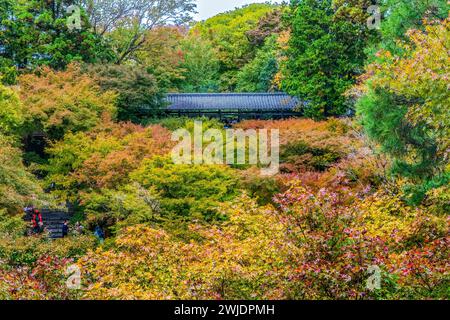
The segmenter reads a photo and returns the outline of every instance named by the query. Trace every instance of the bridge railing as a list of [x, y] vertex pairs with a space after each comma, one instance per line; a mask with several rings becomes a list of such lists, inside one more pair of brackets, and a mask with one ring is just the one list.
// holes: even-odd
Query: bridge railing
[[[216, 118], [220, 120], [234, 120], [257, 119], [281, 119], [304, 116], [302, 112], [284, 109], [167, 109], [165, 110], [160, 110], [153, 116], [160, 117], [192, 117], [190, 118], [199, 117]], [[145, 111], [143, 111], [142, 116], [146, 115]]]

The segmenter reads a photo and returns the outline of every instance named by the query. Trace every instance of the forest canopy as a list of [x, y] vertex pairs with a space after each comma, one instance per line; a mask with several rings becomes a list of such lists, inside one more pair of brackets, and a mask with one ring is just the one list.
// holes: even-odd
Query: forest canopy
[[[450, 127], [450, 6], [447, 0], [380, 0], [378, 26], [373, 28], [373, 0], [292, 0], [284, 4], [258, 3], [236, 8], [202, 21], [194, 21], [196, 6], [193, 0], [150, 1], [94, 0], [0, 0], [0, 299], [203, 299], [412, 300], [449, 299]], [[262, 175], [262, 163], [178, 164], [172, 156], [178, 132], [192, 134], [201, 120], [201, 133], [210, 136], [186, 143], [202, 150], [234, 129], [246, 133], [277, 130], [279, 144], [273, 154], [279, 154], [279, 171], [271, 176]], [[166, 117], [167, 93], [212, 93], [286, 93], [298, 99], [297, 118], [273, 113], [270, 120], [256, 112], [247, 119], [221, 117]], [[78, 277], [75, 288], [66, 281], [74, 269]], [[79, 13], [80, 26], [66, 23]], [[225, 146], [234, 151], [243, 145], [234, 142]], [[221, 144], [214, 153], [220, 157]], [[258, 144], [265, 139], [254, 136]]]

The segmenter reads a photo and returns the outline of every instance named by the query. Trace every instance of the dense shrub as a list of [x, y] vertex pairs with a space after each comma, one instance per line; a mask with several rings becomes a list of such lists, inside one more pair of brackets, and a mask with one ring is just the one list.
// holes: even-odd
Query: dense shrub
[[49, 256], [61, 259], [74, 259], [79, 258], [84, 255], [87, 251], [95, 246], [96, 242], [94, 237], [86, 235], [67, 238], [54, 241], [49, 239], [45, 236], [39, 237], [35, 236], [31, 237], [25, 237], [24, 234], [17, 234], [10, 236], [5, 236], [4, 233], [0, 239], [0, 259], [5, 262], [5, 266], [12, 267], [32, 266], [44, 256]]
[[289, 170], [289, 165], [293, 165], [296, 171], [306, 171], [317, 170], [322, 171], [330, 167], [340, 159], [341, 155], [336, 152], [322, 148], [314, 148], [302, 141], [297, 141], [283, 146], [280, 155], [280, 160], [285, 164], [283, 168], [285, 170]]
[[211, 220], [222, 219], [226, 218], [217, 211], [217, 207], [220, 202], [231, 200], [237, 193], [237, 180], [234, 176], [234, 172], [225, 166], [211, 165], [175, 165], [167, 158], [156, 158], [144, 162], [142, 166], [131, 175], [131, 178], [146, 188], [155, 188], [161, 198], [161, 206], [162, 214], [176, 218]]
[[5, 300], [50, 300], [75, 299], [79, 296], [80, 290], [72, 290], [67, 287], [66, 283], [68, 276], [66, 271], [69, 265], [73, 264], [73, 260], [69, 259], [62, 259], [52, 256], [43, 256], [30, 267], [27, 266], [10, 270], [0, 269], [0, 299]]
[[159, 194], [152, 188], [146, 189], [137, 183], [121, 186], [114, 189], [101, 189], [95, 192], [86, 192], [80, 194], [80, 204], [83, 209], [88, 225], [92, 230], [96, 226], [102, 226], [105, 231], [107, 236], [114, 234], [123, 227], [126, 227], [142, 223], [161, 223], [161, 210]]
[[235, 128], [248, 129], [278, 129], [280, 132], [280, 144], [285, 145], [292, 142], [299, 141], [303, 141], [315, 147], [334, 147], [339, 149], [346, 153], [360, 145], [359, 139], [352, 131], [353, 124], [349, 123], [345, 120], [337, 119], [330, 119], [326, 121], [316, 121], [308, 119], [299, 119], [293, 118], [282, 120], [246, 120], [239, 123], [234, 126]]
[[[188, 242], [179, 241], [165, 231], [141, 225], [124, 230], [118, 237], [114, 246], [110, 249], [92, 252], [80, 261], [81, 266], [90, 289], [86, 291], [85, 298], [92, 299], [267, 299], [280, 299], [288, 297], [282, 289], [288, 274], [285, 257], [295, 253], [294, 249], [285, 238], [282, 226], [275, 216], [272, 207], [259, 207], [247, 197], [240, 197], [236, 202], [221, 207], [220, 213], [229, 217], [229, 221], [220, 226], [206, 225], [192, 225], [189, 232], [198, 234], [202, 239]], [[142, 282], [142, 277], [151, 280]]]
[[[411, 298], [415, 289], [417, 297], [432, 296], [436, 298], [446, 299], [447, 294], [443, 288], [449, 280], [449, 275], [441, 258], [446, 251], [448, 226], [445, 218], [436, 218], [422, 208], [410, 208], [399, 197], [380, 193], [370, 195], [370, 189], [366, 189], [361, 192], [355, 192], [346, 187], [323, 188], [317, 191], [304, 186], [300, 181], [293, 179], [290, 185], [290, 189], [276, 198], [289, 234], [300, 249], [292, 287], [293, 293], [297, 298], [318, 299], [351, 299], [382, 298], [395, 299]], [[380, 271], [380, 289], [372, 290], [366, 286], [369, 277], [368, 268], [375, 265]]]
[[149, 124], [158, 124], [171, 131], [174, 131], [178, 129], [187, 129], [191, 132], [193, 132], [194, 124], [195, 121], [202, 121], [203, 129], [206, 130], [211, 128], [218, 129], [224, 129], [224, 124], [217, 119], [211, 119], [204, 117], [197, 118], [179, 117], [168, 117], [168, 118], [149, 120]]
[[275, 129], [279, 130], [280, 136], [280, 160], [282, 164], [280, 169], [284, 172], [298, 172], [312, 170], [316, 170], [323, 171], [331, 167], [357, 150], [361, 147], [361, 142], [351, 129], [351, 125], [344, 120], [331, 119], [327, 121], [321, 121], [317, 122], [309, 119], [290, 119], [286, 120], [267, 121], [257, 120], [249, 120], [239, 123], [234, 127], [244, 129]]
[[266, 205], [272, 202], [274, 195], [280, 192], [283, 184], [277, 176], [273, 177], [261, 176], [259, 169], [255, 168], [250, 168], [250, 169], [242, 171], [241, 176], [241, 182], [242, 188], [246, 190], [248, 195], [253, 199], [255, 199], [259, 205]]

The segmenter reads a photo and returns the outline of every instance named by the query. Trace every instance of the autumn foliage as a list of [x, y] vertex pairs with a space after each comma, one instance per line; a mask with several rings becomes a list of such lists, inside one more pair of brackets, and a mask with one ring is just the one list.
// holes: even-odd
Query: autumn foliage
[[80, 68], [77, 64], [72, 64], [64, 71], [55, 71], [47, 67], [38, 70], [33, 74], [22, 75], [19, 79], [19, 94], [25, 109], [27, 127], [27, 131], [31, 133], [44, 131], [52, 139], [63, 137], [64, 133], [69, 132], [85, 131], [94, 127], [98, 124], [103, 116], [114, 117], [116, 112], [115, 101], [116, 95], [112, 92], [102, 92], [94, 80], [87, 75], [81, 73]]
[[111, 122], [106, 122], [87, 133], [68, 133], [63, 140], [52, 145], [47, 151], [53, 156], [48, 166], [49, 174], [48, 181], [54, 182], [64, 190], [70, 189], [75, 183], [79, 188], [90, 189], [111, 188], [128, 179], [128, 175], [139, 166], [143, 160], [154, 156], [168, 153], [171, 149], [170, 132], [160, 126], [151, 126], [147, 128], [129, 123], [116, 124]]
[[[66, 47], [65, 26], [60, 31], [59, 46], [42, 50], [60, 55], [31, 55], [20, 42], [29, 40], [29, 23], [51, 8], [34, 1], [24, 7], [7, 0], [0, 19], [9, 23], [0, 33], [9, 37], [10, 46], [0, 51], [0, 80], [15, 86], [0, 85], [0, 299], [99, 299], [254, 300], [271, 299], [352, 300], [449, 299], [450, 272], [449, 253], [450, 201], [449, 126], [449, 19], [442, 12], [447, 0], [383, 0], [389, 14], [384, 15], [380, 30], [366, 30], [368, 0], [292, 0], [290, 7], [258, 3], [222, 14], [188, 28], [163, 26], [149, 30], [133, 20], [102, 34], [91, 35], [100, 25], [80, 33], [94, 42], [81, 42], [91, 48], [80, 57]], [[196, 120], [202, 120], [204, 130], [212, 128], [225, 133], [225, 124], [217, 119], [157, 118], [164, 104], [161, 88], [172, 91], [265, 91], [282, 89], [301, 96], [304, 115], [318, 119], [246, 120], [233, 124], [235, 129], [277, 129], [280, 134], [280, 171], [272, 176], [263, 176], [259, 165], [176, 164], [171, 157], [173, 132], [182, 128], [193, 134]], [[48, 228], [41, 234], [31, 231], [30, 222], [24, 220], [23, 207], [31, 205], [44, 209], [68, 207], [71, 214], [68, 234], [61, 239], [49, 239]], [[95, 61], [111, 53], [118, 65], [78, 65], [71, 60]], [[76, 269], [80, 287], [74, 288], [67, 284], [74, 274], [70, 272]], [[91, 58], [101, 44], [112, 48]], [[193, 11], [192, 1], [182, 1], [187, 11]], [[175, 16], [185, 21], [189, 15], [176, 12]], [[56, 67], [40, 66], [39, 58]], [[23, 12], [17, 20], [12, 13]]]

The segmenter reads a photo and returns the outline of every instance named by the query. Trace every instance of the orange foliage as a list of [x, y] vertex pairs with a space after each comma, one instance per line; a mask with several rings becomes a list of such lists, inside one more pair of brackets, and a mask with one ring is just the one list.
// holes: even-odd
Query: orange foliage
[[109, 139], [117, 139], [120, 145], [117, 149], [111, 151], [110, 153], [104, 154], [98, 151], [94, 151], [89, 158], [85, 160], [82, 167], [74, 175], [79, 181], [94, 185], [99, 188], [110, 188], [127, 179], [129, 173], [137, 168], [144, 159], [150, 158], [156, 155], [163, 155], [169, 152], [172, 145], [170, 141], [170, 132], [159, 125], [144, 128], [140, 126], [129, 123], [123, 124], [115, 124], [111, 127], [90, 137], [96, 140]]
[[344, 148], [348, 147], [356, 141], [350, 134], [347, 134], [350, 128], [343, 120], [338, 120], [334, 119], [326, 121], [316, 121], [309, 119], [303, 119], [291, 118], [293, 119], [279, 120], [247, 120], [240, 123], [235, 126], [236, 128], [247, 129], [280, 129], [280, 144], [285, 145], [291, 142], [302, 140], [311, 144], [322, 147], [326, 144]]
[[315, 171], [323, 171], [354, 153], [361, 147], [362, 143], [356, 130], [352, 129], [353, 124], [347, 120], [331, 119], [327, 121], [316, 121], [309, 119], [288, 119], [286, 120], [273, 120], [269, 121], [259, 120], [250, 120], [244, 121], [236, 125], [236, 128], [247, 129], [278, 129], [280, 133], [280, 145], [281, 143], [280, 155], [282, 164], [280, 170], [285, 173]]
[[[170, 151], [173, 145], [170, 131], [158, 125], [144, 127], [130, 123], [115, 123], [107, 121], [87, 133], [80, 133], [76, 135], [68, 134], [64, 140], [53, 145], [48, 151], [52, 155], [49, 181], [56, 182], [58, 185], [68, 187], [76, 185], [91, 188], [113, 188], [122, 182], [127, 182], [129, 173], [138, 168], [142, 161], [157, 155], [165, 155]], [[70, 172], [65, 171], [70, 160]]]
[[43, 131], [50, 134], [50, 138], [60, 138], [66, 132], [84, 131], [90, 129], [99, 123], [102, 115], [108, 114], [114, 116], [116, 111], [115, 104], [116, 95], [111, 92], [102, 92], [100, 89], [89, 76], [81, 73], [78, 65], [73, 64], [68, 66], [67, 71], [55, 71], [47, 67], [42, 68], [34, 74], [28, 74], [24, 75], [19, 78], [20, 89], [19, 92], [25, 108], [30, 131]]

